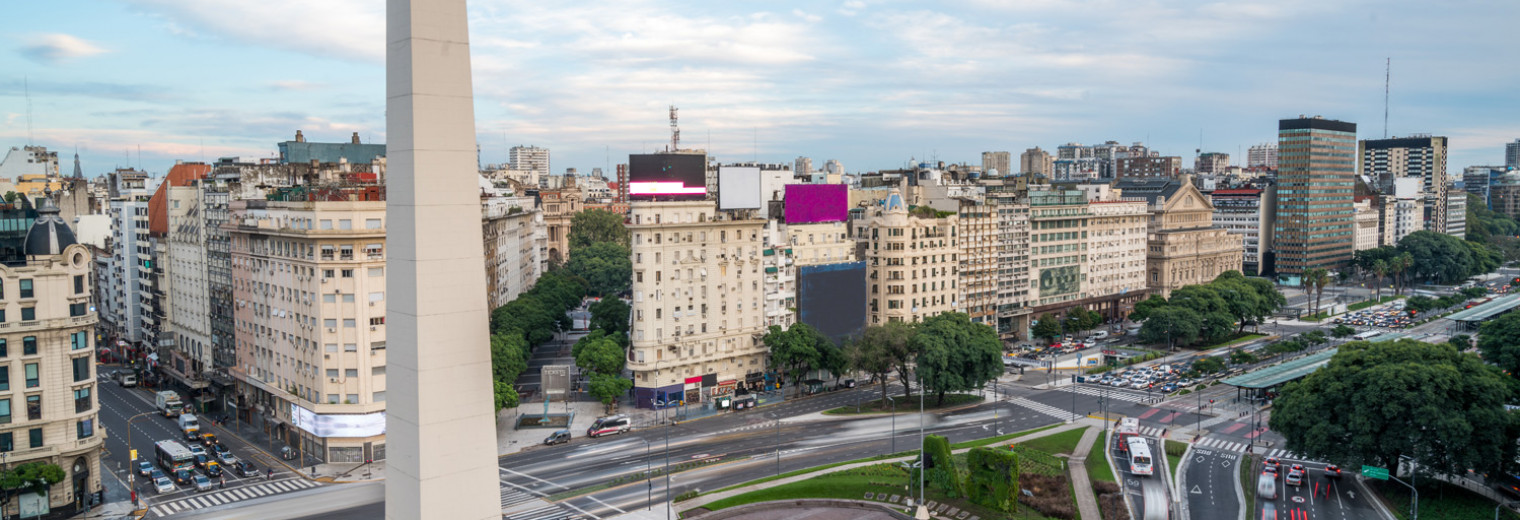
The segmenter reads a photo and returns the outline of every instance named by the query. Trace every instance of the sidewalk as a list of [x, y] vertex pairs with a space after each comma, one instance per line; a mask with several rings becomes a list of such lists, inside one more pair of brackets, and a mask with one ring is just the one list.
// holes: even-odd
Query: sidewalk
[[254, 463], [265, 468], [280, 471], [282, 467], [296, 475], [311, 480], [330, 483], [337, 482], [360, 482], [384, 479], [385, 460], [376, 461], [367, 465], [363, 462], [349, 463], [326, 463], [303, 452], [299, 460], [283, 460], [278, 454], [280, 448], [286, 445], [283, 441], [273, 439], [259, 427], [244, 422], [210, 424], [205, 422], [214, 434], [232, 436], [240, 439], [263, 456]]
[[1082, 434], [1082, 440], [1077, 441], [1077, 448], [1067, 460], [1067, 469], [1071, 470], [1071, 486], [1077, 493], [1077, 517], [1085, 520], [1090, 518], [1096, 520], [1102, 518], [1098, 513], [1098, 496], [1093, 494], [1092, 482], [1087, 475], [1087, 455], [1092, 452], [1093, 443], [1097, 442], [1099, 436], [1104, 430], [1097, 428], [1088, 428], [1086, 433]]
[[[677, 509], [683, 513], [716, 501], [762, 489], [766, 489], [812, 478], [817, 476], [869, 466], [916, 460], [916, 456], [876, 460], [843, 465], [769, 481], [756, 483], [725, 491], [703, 495], [677, 504]], [[1080, 428], [1097, 428], [1088, 431], [1079, 444], [1077, 450], [1084, 458], [1096, 437], [1095, 431], [1101, 431], [1103, 425], [1101, 420], [1086, 418], [1054, 428], [1003, 441], [1002, 444], [1022, 442]], [[1093, 516], [1087, 517], [1084, 509], [1084, 518], [1096, 518], [1096, 500], [1092, 497], [1090, 485], [1088, 484], [1088, 499], [1092, 502]], [[969, 452], [971, 448], [952, 450], [956, 454]], [[1086, 482], [1085, 469], [1082, 474], [1082, 480]]]

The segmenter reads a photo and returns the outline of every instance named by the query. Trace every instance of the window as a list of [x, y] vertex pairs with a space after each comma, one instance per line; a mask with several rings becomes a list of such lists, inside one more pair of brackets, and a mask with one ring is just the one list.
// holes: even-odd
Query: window
[[348, 303], [355, 303], [355, 298], [353, 293], [342, 294], [343, 302]]
[[[69, 306], [71, 317], [79, 317], [87, 315], [87, 304], [83, 301], [78, 303], [71, 303]], [[25, 312], [24, 308], [23, 312]]]
[[383, 276], [384, 269], [380, 267], [372, 267], [368, 269], [368, 277], [378, 277]]
[[342, 269], [341, 272], [343, 278], [354, 278], [354, 269]]
[[385, 391], [378, 391], [373, 393], [373, 402], [379, 403], [381, 402], [385, 402]]
[[352, 229], [352, 219], [340, 219], [338, 222], [338, 226], [340, 230], [348, 230]]
[[323, 294], [323, 303], [336, 303], [336, 294]]
[[326, 352], [334, 353], [338, 352], [338, 344], [325, 344], [324, 348]]
[[80, 294], [84, 293], [85, 289], [85, 277], [82, 275], [76, 275], [73, 277], [74, 285], [74, 290], [75, 294]]
[[37, 354], [37, 345], [35, 336], [27, 336], [23, 338], [23, 355], [33, 355]]
[[330, 269], [324, 269], [323, 272], [323, 277], [326, 278], [330, 278], [334, 277], [334, 270]]
[[365, 219], [365, 229], [381, 229], [381, 219]]
[[[8, 348], [7, 343], [5, 339], [0, 339], [0, 358], [8, 357]], [[0, 366], [0, 370], [6, 367]], [[1, 390], [5, 389], [0, 389]]]
[[369, 295], [369, 302], [378, 302], [384, 300], [384, 292], [370, 292]]
[[344, 345], [344, 352], [357, 352], [357, 345], [353, 343], [348, 343]]
[[358, 378], [358, 369], [345, 369], [345, 378]]
[[346, 394], [345, 398], [345, 402], [347, 403], [358, 404], [358, 394]]
[[20, 298], [24, 299], [33, 298], [33, 280], [29, 279], [22, 279], [19, 281], [20, 289]]
[[330, 328], [334, 328], [338, 325], [336, 319], [324, 319], [323, 322], [325, 327]]
[[0, 452], [9, 452], [14, 450], [13, 436], [13, 432], [0, 433]]
[[338, 401], [338, 394], [327, 394], [327, 402], [330, 404], [336, 404]]
[[356, 319], [344, 319], [344, 328], [352, 328], [356, 327]]
[[89, 411], [92, 407], [91, 393], [90, 388], [86, 387], [74, 391], [74, 394], [76, 413], [83, 413]]
[[35, 307], [23, 307], [21, 310], [21, 317], [22, 321], [34, 321], [36, 318], [35, 311]]
[[5, 316], [4, 309], [0, 309], [0, 323], [3, 323], [5, 320]]
[[0, 399], [0, 424], [8, 424], [12, 421], [11, 412], [11, 403], [10, 399]]
[[338, 377], [338, 369], [326, 369], [326, 376], [329, 378], [334, 378], [334, 379]]
[[31, 395], [26, 397], [28, 420], [40, 420], [42, 415], [41, 410], [41, 395]]
[[85, 419], [77, 422], [77, 432], [78, 438], [83, 439], [93, 436], [93, 423], [94, 419]]
[[369, 322], [370, 326], [378, 326], [384, 324], [384, 317], [372, 317]]
[[40, 428], [34, 428], [29, 430], [30, 448], [39, 448], [43, 447], [43, 430]]
[[319, 221], [319, 229], [324, 230], [329, 230], [333, 229], [332, 221], [325, 219]]
[[90, 348], [88, 331], [80, 331], [69, 335], [71, 336], [72, 350], [78, 350]]
[[71, 359], [73, 374], [73, 382], [85, 381], [90, 378], [91, 357], [86, 356]]

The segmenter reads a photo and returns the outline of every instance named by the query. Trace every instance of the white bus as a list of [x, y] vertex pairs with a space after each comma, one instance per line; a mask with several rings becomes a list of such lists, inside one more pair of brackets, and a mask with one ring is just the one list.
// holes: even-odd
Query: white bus
[[1361, 341], [1365, 341], [1370, 339], [1383, 333], [1375, 330], [1370, 330], [1363, 332], [1359, 333], [1354, 336], [1354, 340]]
[[1128, 438], [1128, 449], [1130, 456], [1131, 472], [1137, 475], [1148, 476], [1153, 474], [1153, 461], [1147, 441], [1143, 438], [1137, 436]]
[[159, 466], [163, 468], [166, 473], [172, 476], [177, 469], [194, 469], [195, 461], [194, 454], [181, 443], [171, 440], [156, 442], [156, 456]]

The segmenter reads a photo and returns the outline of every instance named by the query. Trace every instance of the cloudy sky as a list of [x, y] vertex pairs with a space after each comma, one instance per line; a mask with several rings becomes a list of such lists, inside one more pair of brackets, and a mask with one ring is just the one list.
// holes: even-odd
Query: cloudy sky
[[[899, 167], [911, 159], [979, 163], [981, 151], [1054, 147], [1065, 142], [1144, 141], [1164, 153], [1191, 158], [1197, 147], [1235, 154], [1253, 144], [1275, 140], [1276, 119], [1306, 114], [1357, 122], [1362, 138], [1383, 136], [1384, 59], [1393, 58], [1389, 135], [1429, 133], [1451, 137], [1452, 167], [1502, 162], [1503, 143], [1520, 137], [1520, 46], [1512, 35], [1520, 1], [1458, 0], [1443, 2], [1324, 0], [1168, 2], [1137, 0], [779, 1], [584, 1], [471, 0], [470, 15], [478, 134], [484, 162], [504, 162], [510, 145], [531, 144], [551, 148], [553, 169], [602, 167], [669, 141], [667, 106], [678, 105], [684, 144], [708, 148], [719, 160], [789, 162], [799, 155], [841, 161], [850, 172]], [[32, 142], [69, 153], [78, 146], [88, 175], [137, 163], [160, 174], [176, 159], [197, 160], [233, 155], [268, 157], [299, 128], [310, 140], [344, 141], [355, 131], [367, 142], [384, 142], [384, 0], [54, 0], [10, 3], [0, 25], [0, 146], [18, 146], [28, 141], [26, 87], [31, 92]]]

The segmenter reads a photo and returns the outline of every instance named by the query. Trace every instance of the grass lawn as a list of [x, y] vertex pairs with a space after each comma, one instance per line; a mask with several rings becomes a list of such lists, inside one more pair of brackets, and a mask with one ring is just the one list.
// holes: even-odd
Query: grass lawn
[[1172, 480], [1176, 480], [1180, 465], [1182, 460], [1182, 456], [1186, 453], [1187, 448], [1187, 444], [1181, 442], [1169, 440], [1165, 440], [1165, 450], [1172, 474]]
[[1033, 449], [1052, 454], [1071, 454], [1083, 435], [1088, 428], [1079, 428], [1017, 443], [1024, 448]]
[[[860, 403], [858, 413], [856, 405], [849, 405], [822, 412], [829, 415], [846, 415], [892, 413], [893, 409], [892, 403], [884, 400], [873, 400]], [[985, 397], [974, 394], [946, 394], [943, 404], [938, 404], [936, 395], [928, 395], [924, 401], [924, 410], [936, 410], [961, 406], [983, 401]], [[911, 399], [900, 396], [893, 396], [896, 402], [896, 411], [901, 412], [910, 412], [919, 410], [919, 398], [916, 393]]]
[[[1432, 479], [1419, 479], [1420, 518], [1426, 520], [1484, 519], [1492, 517], [1497, 504], [1491, 500], [1460, 487]], [[1369, 481], [1369, 488], [1385, 497], [1389, 508], [1399, 520], [1409, 520], [1410, 493], [1408, 488], [1395, 482]], [[1509, 512], [1501, 511], [1501, 518], [1512, 519], [1520, 519], [1520, 515]]]
[[1108, 443], [1108, 435], [1106, 432], [1099, 440], [1100, 446], [1095, 445], [1086, 462], [1089, 478], [1094, 481], [1116, 483], [1116, 478], [1106, 456]]
[[1240, 486], [1243, 492], [1246, 504], [1255, 504], [1256, 482], [1256, 478], [1254, 463], [1255, 459], [1252, 454], [1244, 454], [1238, 465], [1240, 474]]
[[758, 502], [804, 498], [821, 498], [862, 499], [866, 492], [883, 492], [903, 494], [908, 476], [907, 471], [894, 464], [883, 464], [864, 468], [821, 475], [805, 480], [754, 491], [712, 502], [703, 507], [709, 510], [716, 510]]

